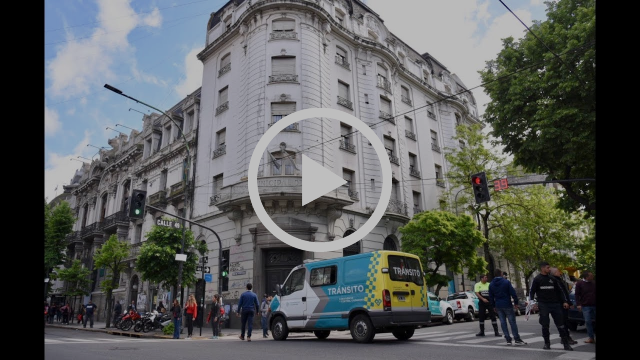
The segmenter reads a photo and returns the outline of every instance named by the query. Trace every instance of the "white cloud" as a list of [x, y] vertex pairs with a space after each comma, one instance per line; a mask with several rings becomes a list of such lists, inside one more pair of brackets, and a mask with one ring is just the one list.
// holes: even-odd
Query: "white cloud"
[[[68, 185], [75, 173], [83, 164], [77, 160], [89, 162], [76, 156], [82, 156], [90, 159], [93, 154], [87, 146], [91, 135], [91, 132], [85, 132], [84, 138], [77, 144], [72, 153], [68, 154], [49, 153], [45, 168], [45, 187], [44, 195], [47, 201], [51, 201], [55, 196], [62, 194], [62, 185]], [[54, 189], [58, 187], [57, 191]]]
[[197, 59], [197, 54], [202, 50], [202, 46], [196, 46], [185, 56], [184, 63], [184, 67], [183, 71], [184, 75], [183, 80], [174, 87], [176, 92], [182, 99], [197, 89], [202, 85], [203, 69], [203, 65], [201, 61]]
[[56, 110], [49, 108], [45, 105], [45, 135], [48, 136], [54, 135], [61, 127], [61, 123], [59, 119], [59, 116]]
[[531, 3], [530, 1], [531, 6], [536, 6], [543, 5], [544, 1], [545, 0], [531, 0]]
[[88, 94], [90, 89], [94, 89], [100, 86], [105, 82], [117, 78], [112, 69], [116, 55], [121, 61], [129, 53], [133, 54], [133, 50], [129, 45], [127, 38], [130, 32], [137, 26], [144, 25], [158, 27], [163, 20], [157, 8], [147, 16], [140, 16], [130, 7], [130, 0], [97, 0], [99, 11], [97, 18], [100, 27], [95, 28], [91, 37], [74, 40], [74, 36], [70, 31], [66, 34], [67, 42], [60, 46], [54, 59], [50, 60], [47, 65], [47, 76], [51, 80], [50, 95], [67, 99]]

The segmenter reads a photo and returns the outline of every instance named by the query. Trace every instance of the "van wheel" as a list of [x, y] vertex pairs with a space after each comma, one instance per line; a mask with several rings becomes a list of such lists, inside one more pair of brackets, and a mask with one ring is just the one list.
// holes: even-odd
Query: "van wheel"
[[315, 336], [319, 339], [325, 339], [330, 335], [330, 331], [328, 330], [318, 330], [314, 331]]
[[272, 332], [273, 338], [276, 340], [286, 340], [288, 336], [289, 331], [288, 330], [285, 319], [281, 316], [279, 316], [273, 321], [271, 330]]
[[398, 340], [407, 340], [411, 338], [413, 336], [415, 329], [411, 328], [407, 328], [405, 329], [393, 330], [392, 333]]
[[452, 311], [450, 309], [446, 311], [446, 315], [444, 321], [444, 323], [449, 325], [453, 324], [454, 320], [454, 316]]
[[466, 319], [465, 317], [465, 321], [466, 321], [470, 322], [475, 320], [475, 313], [473, 309], [473, 308], [470, 307], [468, 310], [468, 313]]
[[372, 341], [375, 335], [375, 330], [368, 315], [364, 314], [357, 314], [352, 320], [350, 324], [350, 330], [352, 337], [356, 342], [363, 343], [368, 343]]

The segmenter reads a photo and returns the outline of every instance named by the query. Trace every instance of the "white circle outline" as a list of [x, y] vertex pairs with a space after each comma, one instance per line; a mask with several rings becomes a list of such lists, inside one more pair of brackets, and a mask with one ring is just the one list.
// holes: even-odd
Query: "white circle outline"
[[[391, 191], [391, 179], [392, 171], [387, 152], [379, 138], [367, 124], [354, 116], [333, 108], [308, 108], [289, 114], [272, 125], [261, 138], [253, 151], [248, 170], [248, 189], [250, 200], [256, 214], [266, 228], [277, 238], [288, 245], [304, 251], [323, 252], [339, 250], [360, 240], [374, 229], [377, 224], [383, 217], [390, 199]], [[313, 242], [300, 239], [289, 234], [276, 225], [263, 207], [258, 191], [257, 176], [259, 165], [262, 155], [272, 139], [286, 127], [292, 124], [310, 118], [329, 118], [341, 121], [357, 129], [369, 140], [377, 154], [381, 165], [383, 181], [380, 199], [370, 218], [358, 230], [344, 238], [334, 241]]]

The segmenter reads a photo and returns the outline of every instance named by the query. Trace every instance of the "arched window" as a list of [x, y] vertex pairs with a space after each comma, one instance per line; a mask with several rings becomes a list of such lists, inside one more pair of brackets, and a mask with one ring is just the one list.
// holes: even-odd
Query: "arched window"
[[383, 250], [388, 250], [397, 251], [397, 246], [395, 242], [391, 237], [387, 237], [384, 241], [383, 248]]
[[[361, 240], [360, 240], [351, 245], [347, 246], [348, 247], [343, 248], [343, 256], [348, 256], [357, 254], [361, 253]], [[348, 230], [344, 233], [343, 238], [344, 238], [353, 233], [355, 232], [352, 230]]]

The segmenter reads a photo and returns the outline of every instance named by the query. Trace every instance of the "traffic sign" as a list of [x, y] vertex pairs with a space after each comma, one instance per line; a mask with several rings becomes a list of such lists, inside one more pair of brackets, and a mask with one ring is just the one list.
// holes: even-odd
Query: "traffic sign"
[[[205, 274], [209, 274], [210, 272], [210, 266], [204, 266], [204, 272]], [[203, 266], [197, 266], [196, 269], [196, 271], [202, 271]]]
[[204, 276], [205, 282], [212, 282], [212, 274], [208, 273], [207, 272]]
[[156, 220], [156, 225], [159, 226], [169, 227], [179, 229], [181, 228], [181, 224], [178, 222], [163, 220], [159, 218], [159, 219]]
[[203, 259], [203, 263], [207, 264], [208, 262], [208, 256], [204, 256]]

